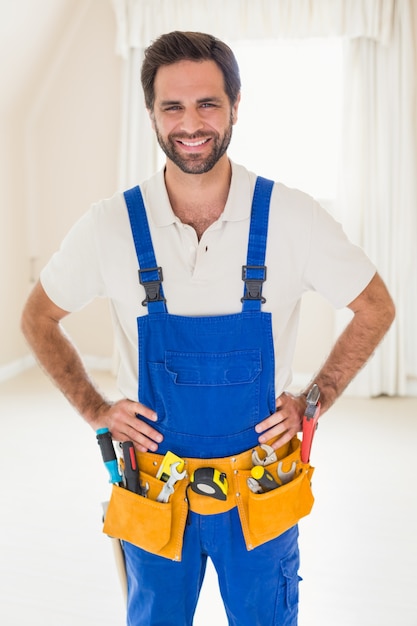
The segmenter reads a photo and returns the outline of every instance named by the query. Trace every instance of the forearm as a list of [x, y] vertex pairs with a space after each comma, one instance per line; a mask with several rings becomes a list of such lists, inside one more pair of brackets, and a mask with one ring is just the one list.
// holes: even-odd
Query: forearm
[[111, 405], [97, 389], [88, 374], [77, 350], [61, 326], [61, 320], [69, 313], [53, 303], [47, 296], [40, 283], [38, 281], [29, 297], [22, 314], [21, 325], [22, 331], [40, 365], [79, 413], [92, 425], [99, 415]]
[[372, 333], [365, 327], [361, 327], [357, 320], [353, 320], [338, 339], [325, 362], [310, 384], [305, 392], [315, 383], [319, 386], [320, 392], [321, 412], [328, 410], [366, 363], [377, 345], [382, 338], [383, 334]]
[[77, 350], [58, 321], [43, 321], [38, 319], [36, 328], [27, 320], [22, 323], [22, 330], [37, 360], [42, 368], [74, 407], [84, 418], [88, 423], [92, 424], [102, 410], [111, 405], [97, 388], [87, 372]]
[[339, 337], [324, 364], [303, 392], [295, 396], [284, 391], [276, 400], [277, 411], [257, 424], [255, 429], [259, 436], [259, 443], [265, 443], [274, 438], [273, 447], [276, 449], [285, 444], [302, 429], [302, 421], [306, 406], [306, 397], [309, 390], [316, 382], [320, 391], [321, 413], [327, 411], [367, 361], [389, 328], [395, 316], [395, 306], [380, 276], [376, 273], [369, 284], [363, 291], [349, 306], [355, 316]]
[[305, 394], [314, 382], [319, 386], [320, 392], [321, 412], [327, 411], [369, 359], [389, 328], [395, 316], [394, 305], [380, 278], [377, 274], [366, 290], [349, 307], [354, 313], [354, 317], [339, 337], [325, 362], [305, 391]]
[[163, 438], [161, 434], [142, 418], [143, 417], [152, 422], [157, 422], [157, 414], [151, 409], [138, 402], [123, 398], [114, 402], [109, 402], [96, 387], [86, 370], [77, 349], [66, 334], [59, 322], [69, 313], [52, 303], [39, 282], [35, 286], [24, 308], [21, 323], [22, 330], [39, 363], [69, 401], [91, 426], [94, 430], [105, 427], [109, 428], [113, 438], [119, 441], [132, 441], [137, 449], [144, 452], [150, 450], [155, 452]]

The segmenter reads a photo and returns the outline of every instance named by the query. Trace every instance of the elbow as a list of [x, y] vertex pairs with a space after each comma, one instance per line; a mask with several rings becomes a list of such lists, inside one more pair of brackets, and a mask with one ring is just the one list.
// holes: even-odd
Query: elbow
[[33, 336], [34, 330], [33, 317], [30, 313], [29, 307], [29, 303], [26, 303], [21, 315], [20, 322], [20, 329], [23, 335], [29, 344], [31, 341], [31, 337]]
[[385, 312], [385, 316], [387, 323], [387, 330], [390, 328], [395, 319], [396, 315], [396, 309], [395, 304], [391, 297], [389, 297], [389, 301], [387, 304]]
[[394, 301], [390, 293], [385, 286], [385, 292], [383, 295], [383, 301], [379, 303], [378, 309], [380, 309], [380, 313], [382, 317], [386, 324], [387, 330], [392, 324], [396, 316], [396, 309]]
[[377, 328], [379, 326], [383, 334], [385, 334], [391, 326], [396, 316], [396, 310], [394, 301], [387, 287], [378, 274], [376, 274], [366, 290], [365, 291], [366, 297], [364, 303], [366, 308], [369, 304], [369, 306]]
[[38, 298], [39, 288], [36, 284], [32, 291], [29, 295], [21, 313], [20, 322], [20, 328], [23, 335], [29, 344], [31, 345], [39, 332], [41, 321], [40, 315], [41, 311], [39, 305], [39, 296]]
[[376, 300], [373, 304], [373, 315], [375, 327], [380, 329], [381, 336], [384, 336], [394, 322], [396, 315], [396, 309], [395, 304], [388, 290], [386, 290], [382, 297]]
[[393, 322], [396, 316], [396, 308], [393, 300], [390, 297], [390, 301], [389, 312], [391, 317], [390, 318], [391, 323]]
[[380, 341], [382, 339], [391, 327], [395, 319], [396, 315], [396, 310], [394, 302], [388, 292], [386, 297], [383, 302], [380, 302], [378, 308], [374, 311], [375, 329], [379, 328]]

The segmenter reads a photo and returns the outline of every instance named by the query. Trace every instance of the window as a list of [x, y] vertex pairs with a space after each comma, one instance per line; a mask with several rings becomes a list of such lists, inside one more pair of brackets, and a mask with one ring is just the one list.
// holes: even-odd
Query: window
[[270, 41], [231, 43], [241, 69], [242, 95], [238, 122], [235, 127], [229, 153], [233, 160], [244, 165], [256, 173], [300, 189], [312, 195], [330, 208], [336, 196], [338, 175], [338, 161], [341, 132], [342, 95], [342, 41], [338, 38], [300, 40], [286, 39]]

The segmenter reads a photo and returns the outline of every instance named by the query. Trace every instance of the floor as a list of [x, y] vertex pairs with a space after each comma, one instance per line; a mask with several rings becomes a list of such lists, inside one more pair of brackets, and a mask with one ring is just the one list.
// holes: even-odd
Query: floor
[[[0, 385], [0, 414], [3, 448], [0, 460], [0, 474], [3, 478], [0, 544], [0, 624], [12, 626], [124, 626], [124, 602], [114, 563], [110, 540], [101, 533], [101, 502], [108, 498], [110, 488], [93, 433], [38, 370], [34, 369]], [[316, 500], [312, 514], [300, 523], [302, 563], [300, 573], [302, 577], [299, 626], [417, 626], [417, 484], [415, 476], [417, 453], [417, 398], [380, 398], [371, 400], [343, 398], [322, 420], [316, 436], [312, 459], [316, 468], [313, 484]], [[227, 626], [217, 588], [215, 575], [210, 567], [206, 577], [194, 626]], [[99, 383], [116, 397], [113, 380], [108, 374], [98, 373]]]

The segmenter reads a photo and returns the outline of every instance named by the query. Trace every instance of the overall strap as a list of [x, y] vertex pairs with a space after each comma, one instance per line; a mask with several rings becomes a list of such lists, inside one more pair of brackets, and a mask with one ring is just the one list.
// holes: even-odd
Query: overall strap
[[128, 211], [129, 218], [139, 265], [139, 281], [143, 286], [146, 293], [146, 297], [141, 304], [148, 307], [148, 313], [155, 313], [166, 312], [166, 308], [162, 285], [163, 276], [162, 273], [162, 268], [157, 266], [145, 207], [139, 185], [123, 193]]
[[265, 299], [262, 295], [262, 287], [263, 283], [266, 279], [266, 273], [265, 258], [267, 239], [270, 199], [274, 183], [273, 181], [261, 177], [257, 177], [252, 203], [251, 219], [247, 257], [247, 264], [242, 267], [242, 279], [245, 282], [242, 311], [249, 311], [251, 310], [260, 311]]

